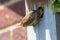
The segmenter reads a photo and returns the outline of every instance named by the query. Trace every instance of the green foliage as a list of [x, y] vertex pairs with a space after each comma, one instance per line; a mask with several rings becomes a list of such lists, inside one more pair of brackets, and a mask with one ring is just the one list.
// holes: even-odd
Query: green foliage
[[60, 0], [55, 0], [53, 4], [52, 5], [53, 14], [57, 13], [55, 12], [60, 12]]

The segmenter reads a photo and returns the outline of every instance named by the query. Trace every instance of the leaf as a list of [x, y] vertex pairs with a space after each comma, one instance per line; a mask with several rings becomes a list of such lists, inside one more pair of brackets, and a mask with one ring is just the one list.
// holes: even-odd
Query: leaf
[[60, 12], [60, 1], [59, 3], [60, 0], [59, 1], [55, 1], [52, 5], [53, 14], [57, 13], [55, 12]]

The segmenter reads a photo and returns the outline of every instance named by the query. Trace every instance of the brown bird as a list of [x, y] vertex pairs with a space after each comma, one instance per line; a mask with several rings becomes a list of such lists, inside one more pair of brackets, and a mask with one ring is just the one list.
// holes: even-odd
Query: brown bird
[[19, 25], [28, 26], [34, 26], [38, 24], [43, 16], [44, 9], [42, 8], [44, 7], [40, 7], [36, 10], [34, 10], [29, 13], [29, 14], [24, 17], [20, 23], [22, 23]]

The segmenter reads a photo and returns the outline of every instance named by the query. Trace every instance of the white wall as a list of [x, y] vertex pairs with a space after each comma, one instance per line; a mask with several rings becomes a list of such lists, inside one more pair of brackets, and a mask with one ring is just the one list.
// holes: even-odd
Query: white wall
[[[27, 27], [27, 37], [28, 37], [28, 40], [57, 40], [57, 37], [56, 37], [56, 23], [55, 23], [55, 15], [52, 14], [52, 10], [51, 10], [51, 7], [49, 6], [48, 7], [45, 7], [45, 9], [44, 9], [44, 16], [41, 22], [37, 25], [37, 27], [31, 27], [31, 26], [29, 26]], [[28, 9], [26, 9], [26, 12], [29, 12]], [[27, 7], [27, 8], [29, 8]]]

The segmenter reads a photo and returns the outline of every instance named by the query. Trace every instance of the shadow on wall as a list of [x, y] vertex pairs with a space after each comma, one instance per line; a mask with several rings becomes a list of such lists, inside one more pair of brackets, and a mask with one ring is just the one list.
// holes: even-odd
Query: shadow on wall
[[44, 24], [43, 22], [45, 21], [42, 21], [40, 25], [39, 23], [34, 29], [34, 30], [36, 34], [36, 40], [46, 40], [46, 35], [45, 31], [46, 27], [45, 29]]
[[51, 34], [53, 30], [51, 29], [53, 28], [45, 26], [44, 20], [42, 20], [42, 22], [35, 27], [37, 28], [34, 28], [34, 30], [36, 34], [36, 40], [52, 40], [54, 35], [52, 37], [52, 34]]
[[58, 11], [56, 14], [56, 27], [57, 31], [56, 29], [57, 33], [57, 40], [60, 40], [60, 14], [59, 16], [60, 13]]
[[46, 31], [45, 23], [45, 19], [44, 21], [45, 17], [44, 16], [46, 15], [43, 15], [43, 17], [40, 22], [34, 29], [34, 30], [36, 34], [36, 40], [46, 40], [46, 34], [45, 29]]
[[36, 40], [57, 40], [56, 37], [56, 26], [55, 21], [55, 17], [52, 13], [52, 11], [50, 7], [46, 8], [45, 9], [44, 16], [41, 22], [40, 21], [40, 25], [39, 23], [38, 26], [34, 28], [34, 30], [36, 34]]

